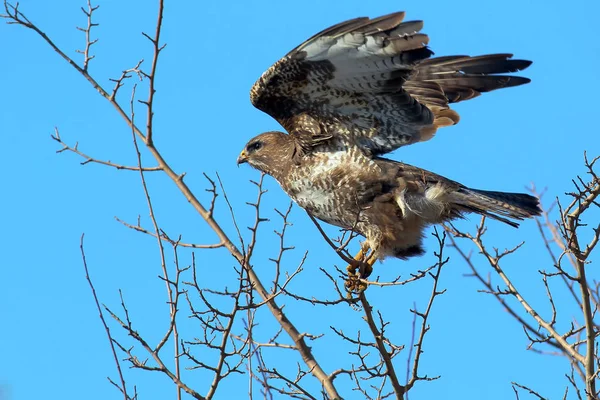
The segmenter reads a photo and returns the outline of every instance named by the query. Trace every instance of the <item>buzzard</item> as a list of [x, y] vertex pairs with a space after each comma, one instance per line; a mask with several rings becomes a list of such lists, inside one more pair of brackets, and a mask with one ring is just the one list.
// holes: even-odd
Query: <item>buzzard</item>
[[422, 240], [425, 227], [463, 216], [467, 213], [477, 213], [517, 227], [516, 221], [540, 214], [538, 199], [526, 194], [476, 190], [428, 171], [380, 156], [400, 147], [431, 139], [439, 128], [456, 124], [460, 116], [449, 105], [479, 96], [483, 92], [525, 84], [530, 79], [505, 74], [525, 69], [531, 61], [512, 59], [512, 54], [491, 54], [479, 56], [448, 56], [431, 58], [433, 52], [427, 47], [428, 35], [421, 33], [423, 21], [404, 21], [404, 12], [398, 12], [373, 19], [364, 17], [346, 21], [326, 29], [307, 40], [274, 64], [261, 76], [251, 89], [251, 101], [254, 106], [275, 118], [288, 132], [267, 132], [250, 139], [237, 160], [274, 177], [291, 198], [311, 215], [330, 224], [353, 230], [367, 238], [357, 259], [363, 265], [362, 274], [369, 274], [375, 261], [389, 256], [403, 259], [423, 254]]

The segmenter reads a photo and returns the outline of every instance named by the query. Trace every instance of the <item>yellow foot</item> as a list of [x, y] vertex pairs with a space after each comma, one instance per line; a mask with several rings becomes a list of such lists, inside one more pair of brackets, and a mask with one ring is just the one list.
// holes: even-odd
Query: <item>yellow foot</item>
[[374, 252], [371, 252], [361, 264], [360, 268], [359, 269], [359, 273], [362, 278], [366, 278], [370, 276], [373, 271], [373, 266], [377, 259], [374, 254]]
[[366, 253], [368, 249], [364, 250], [361, 246], [361, 248], [358, 253], [357, 253], [353, 259], [356, 263], [349, 264], [346, 268], [347, 271], [349, 276], [353, 276], [357, 274], [356, 270], [361, 264], [362, 263]]
[[365, 247], [360, 250], [354, 258], [354, 260], [358, 262], [347, 266], [348, 278], [345, 283], [346, 288], [351, 292], [355, 292], [359, 293], [365, 290], [367, 286], [363, 279], [368, 277], [373, 272], [373, 265], [377, 259], [372, 251], [369, 254], [369, 248]]
[[349, 275], [347, 279], [346, 279], [344, 283], [345, 287], [348, 292], [347, 294], [347, 298], [352, 298], [351, 293], [360, 293], [364, 291], [368, 286], [365, 281], [360, 279], [357, 275]]

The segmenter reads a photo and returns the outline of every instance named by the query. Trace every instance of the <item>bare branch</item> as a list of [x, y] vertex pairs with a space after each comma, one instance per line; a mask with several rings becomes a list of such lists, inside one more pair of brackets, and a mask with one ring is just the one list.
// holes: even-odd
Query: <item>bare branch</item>
[[77, 50], [77, 52], [84, 55], [84, 60], [82, 69], [87, 72], [89, 63], [95, 56], [90, 55], [91, 46], [95, 44], [99, 40], [97, 39], [91, 40], [91, 29], [99, 25], [92, 22], [92, 16], [93, 12], [97, 10], [100, 6], [92, 6], [91, 1], [89, 0], [87, 2], [87, 9], [81, 8], [82, 12], [86, 15], [87, 19], [87, 25], [85, 28], [77, 27], [77, 29], [85, 33], [86, 43], [84, 50]]
[[151, 66], [151, 70], [149, 74], [144, 74], [149, 80], [149, 88], [147, 101], [143, 102], [147, 106], [146, 139], [146, 144], [149, 146], [153, 146], [153, 117], [154, 115], [153, 104], [155, 92], [155, 80], [159, 55], [166, 45], [160, 45], [160, 39], [164, 8], [164, 0], [158, 0], [158, 5], [157, 20], [154, 39], [142, 32], [142, 34], [152, 42], [154, 52]]
[[386, 371], [385, 373], [389, 378], [395, 393], [398, 398], [402, 398], [407, 389], [400, 384], [392, 362], [393, 353], [388, 352], [385, 346], [385, 338], [375, 323], [372, 312], [372, 308], [367, 299], [364, 290], [359, 296], [361, 304], [365, 313], [366, 320], [375, 340], [379, 352], [386, 366]]
[[423, 346], [425, 335], [429, 330], [428, 320], [434, 301], [436, 297], [443, 294], [447, 290], [438, 291], [439, 278], [441, 273], [442, 267], [448, 262], [449, 258], [444, 258], [443, 251], [445, 245], [446, 233], [443, 231], [441, 237], [436, 227], [433, 234], [433, 235], [438, 241], [438, 252], [434, 253], [438, 259], [435, 265], [436, 269], [434, 273], [429, 273], [433, 280], [432, 291], [425, 312], [421, 313], [415, 309], [411, 311], [422, 320], [419, 336], [415, 345], [416, 348], [411, 377], [406, 386], [407, 392], [419, 380], [434, 380], [439, 377], [430, 378], [426, 376], [423, 377], [419, 376], [418, 370], [420, 361], [420, 357], [423, 352]]
[[80, 250], [86, 278], [90, 287], [99, 315], [102, 324], [106, 332], [109, 342], [111, 350], [117, 370], [120, 384], [117, 384], [109, 378], [109, 380], [124, 396], [124, 400], [134, 400], [137, 396], [130, 397], [128, 393], [126, 384], [119, 359], [116, 352], [115, 345], [110, 329], [107, 324], [93, 283], [89, 274], [84, 248], [84, 238], [85, 234], [82, 234], [80, 240]]
[[106, 161], [97, 159], [90, 156], [85, 153], [81, 152], [78, 148], [77, 142], [74, 147], [72, 147], [63, 142], [59, 134], [58, 128], [55, 128], [55, 134], [50, 137], [59, 143], [63, 146], [60, 150], [57, 150], [57, 153], [61, 153], [67, 151], [74, 153], [85, 159], [85, 161], [81, 162], [81, 165], [85, 165], [91, 163], [95, 163], [115, 168], [119, 170], [141, 171], [146, 172], [153, 172], [163, 170], [159, 167], [151, 167], [129, 166], [124, 165], [111, 162], [110, 160]]
[[[511, 382], [512, 386], [513, 385], [514, 392], [517, 393], [517, 389], [516, 391], [515, 386], [528, 392], [528, 393], [541, 400], [546, 400], [548, 399], [544, 397], [534, 390], [526, 386], [520, 384], [516, 382]], [[518, 394], [517, 397], [518, 399]]]

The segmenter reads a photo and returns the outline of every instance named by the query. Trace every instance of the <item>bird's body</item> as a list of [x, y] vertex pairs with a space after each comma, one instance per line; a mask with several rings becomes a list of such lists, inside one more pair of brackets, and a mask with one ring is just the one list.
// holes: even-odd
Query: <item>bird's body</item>
[[293, 200], [312, 215], [328, 223], [358, 232], [367, 238], [367, 243], [379, 259], [389, 256], [404, 258], [423, 253], [421, 242], [425, 226], [459, 217], [471, 211], [517, 226], [507, 218], [522, 219], [539, 213], [537, 198], [528, 195], [474, 190], [430, 172], [379, 156], [402, 146], [430, 139], [438, 128], [458, 123], [459, 117], [449, 104], [475, 97], [484, 92], [526, 83], [529, 79], [499, 74], [526, 68], [531, 62], [511, 59], [509, 54], [495, 54], [476, 57], [460, 56], [429, 58], [432, 53], [426, 46], [428, 36], [418, 33], [422, 26], [420, 21], [402, 22], [403, 12], [371, 20], [364, 18], [347, 21], [327, 29], [301, 45], [267, 70], [251, 89], [251, 100], [255, 106], [276, 118], [289, 133], [268, 132], [251, 139], [239, 159], [274, 177]]
[[[372, 159], [366, 156], [356, 147], [347, 148], [341, 145], [336, 148], [325, 151], [318, 151], [309, 156], [304, 156], [297, 167], [289, 170], [288, 175], [278, 177], [282, 187], [297, 204], [315, 217], [333, 225], [357, 232], [368, 238], [368, 247], [377, 250], [381, 257], [389, 255], [404, 258], [421, 252], [420, 247], [423, 217], [410, 218], [403, 195], [403, 181], [401, 168], [406, 165], [383, 159]], [[423, 214], [431, 214], [432, 210], [422, 201], [417, 212]], [[421, 198], [425, 199], [426, 185], [419, 189], [415, 186], [411, 193], [421, 192]], [[419, 171], [413, 168], [413, 173]], [[405, 210], [403, 214], [401, 204]], [[431, 222], [442, 222], [438, 220]]]
[[368, 246], [377, 252], [379, 258], [390, 256], [405, 258], [423, 253], [421, 242], [425, 226], [461, 217], [465, 212], [476, 212], [518, 227], [518, 225], [505, 217], [522, 219], [538, 212], [537, 199], [526, 194], [481, 191], [468, 188], [461, 184], [425, 170], [403, 163], [379, 157], [368, 157], [359, 147], [337, 141], [330, 141], [315, 148], [313, 152], [297, 157], [294, 163], [284, 161], [293, 158], [298, 146], [293, 136], [277, 132], [268, 132], [257, 137], [261, 142], [278, 147], [281, 161], [270, 162], [271, 168], [262, 169], [275, 178], [290, 197], [301, 207], [318, 219], [336, 226], [354, 231], [366, 237]]

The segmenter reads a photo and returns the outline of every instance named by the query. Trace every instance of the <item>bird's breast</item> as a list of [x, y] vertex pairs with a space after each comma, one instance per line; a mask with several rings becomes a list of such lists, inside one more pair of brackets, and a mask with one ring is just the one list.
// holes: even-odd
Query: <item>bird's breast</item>
[[316, 153], [306, 157], [300, 165], [292, 169], [282, 184], [283, 188], [297, 204], [311, 213], [315, 217], [337, 226], [348, 228], [353, 227], [359, 211], [360, 197], [369, 181], [369, 176], [376, 176], [376, 164], [357, 150], [356, 151], [344, 149], [339, 151]]

